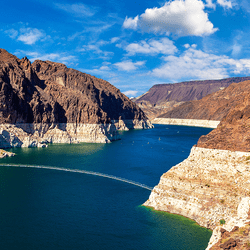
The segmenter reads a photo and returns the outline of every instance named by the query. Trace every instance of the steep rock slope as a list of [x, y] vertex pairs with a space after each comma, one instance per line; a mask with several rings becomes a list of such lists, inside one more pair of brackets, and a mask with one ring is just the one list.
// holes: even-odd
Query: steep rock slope
[[107, 82], [76, 70], [68, 68], [65, 65], [48, 61], [44, 62], [38, 60], [31, 64], [27, 58], [19, 59], [0, 48], [0, 122], [1, 126], [0, 131], [0, 147], [21, 146], [38, 146], [41, 141], [54, 142], [107, 142], [116, 138], [116, 129], [144, 128], [148, 128], [152, 126], [143, 112], [131, 101], [116, 88]]
[[173, 167], [161, 177], [159, 184], [154, 188], [148, 200], [145, 205], [154, 207], [155, 209], [180, 214], [195, 220], [201, 225], [210, 228], [214, 230], [207, 249], [248, 249], [250, 241], [250, 230], [249, 232], [250, 214], [250, 149], [249, 145], [250, 139], [250, 132], [249, 80], [238, 84], [233, 84], [223, 91], [219, 92], [221, 99], [217, 103], [224, 103], [223, 97], [226, 100], [225, 105], [221, 109], [227, 112], [218, 127], [207, 135], [200, 138], [196, 146], [193, 147], [188, 158], [179, 164]]
[[200, 100], [196, 101], [191, 101], [184, 103], [170, 111], [166, 113], [159, 116], [159, 118], [186, 119], [200, 119], [221, 121], [235, 106], [242, 105], [245, 101], [247, 93], [250, 91], [250, 81], [246, 81], [238, 83], [233, 83], [228, 87], [222, 90], [206, 96]]
[[209, 94], [216, 92], [223, 89], [227, 87], [231, 84], [241, 82], [246, 80], [250, 80], [250, 77], [236, 77], [234, 78], [230, 78], [218, 80], [212, 80], [196, 81], [184, 82], [172, 84], [159, 84], [155, 85], [146, 93], [135, 100], [134, 100], [146, 113], [149, 118], [152, 119], [160, 115], [169, 111], [178, 106], [184, 102], [201, 99]]
[[229, 78], [218, 80], [191, 81], [187, 82], [183, 82], [172, 84], [158, 84], [151, 87], [149, 91], [137, 99], [136, 102], [137, 103], [144, 101], [148, 101], [152, 104], [158, 104], [163, 101], [175, 101], [180, 102], [185, 101], [183, 102], [194, 100], [199, 100], [207, 95], [218, 91], [223, 89], [233, 83], [236, 83], [248, 80], [250, 80], [250, 77], [235, 77], [233, 78]]

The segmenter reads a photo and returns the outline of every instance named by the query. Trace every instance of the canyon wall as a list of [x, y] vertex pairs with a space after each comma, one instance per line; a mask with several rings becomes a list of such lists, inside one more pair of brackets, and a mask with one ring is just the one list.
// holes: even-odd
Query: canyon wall
[[118, 139], [118, 130], [125, 130], [139, 128], [143, 129], [153, 127], [141, 109], [127, 97], [116, 88], [106, 81], [73, 69], [68, 68], [63, 64], [47, 61], [36, 60], [32, 64], [26, 57], [21, 60], [0, 48], [0, 147], [21, 147], [43, 146], [47, 143], [67, 143], [90, 142], [98, 142], [103, 143]]
[[[214, 120], [218, 118], [219, 123], [217, 127], [208, 134], [200, 137], [196, 146], [193, 147], [188, 158], [179, 164], [173, 167], [161, 177], [159, 184], [154, 188], [148, 200], [144, 205], [154, 207], [155, 209], [179, 214], [195, 220], [200, 225], [212, 229], [213, 233], [207, 249], [249, 249], [250, 243], [250, 128], [250, 107], [249, 103], [250, 97], [250, 81], [246, 81], [239, 83], [233, 83], [228, 87], [220, 91], [205, 97], [199, 101], [194, 101], [181, 105], [177, 107], [174, 116], [174, 109], [172, 113], [175, 120], [177, 112], [181, 120], [194, 119], [198, 117], [203, 120]], [[168, 117], [161, 117], [165, 119]]]

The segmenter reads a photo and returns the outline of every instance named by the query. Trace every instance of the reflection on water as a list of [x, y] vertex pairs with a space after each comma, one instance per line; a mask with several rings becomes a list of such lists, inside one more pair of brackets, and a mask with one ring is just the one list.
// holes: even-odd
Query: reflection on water
[[[27, 168], [15, 168], [0, 166], [0, 214], [1, 218], [0, 237], [0, 249], [92, 249], [153, 249], [190, 249], [194, 250], [205, 249], [211, 235], [210, 231], [183, 217], [162, 212], [158, 212], [140, 205], [148, 199], [150, 191], [124, 182], [92, 175], [78, 174], [82, 171], [103, 173], [107, 176], [112, 176], [145, 184], [150, 187], [157, 185], [161, 175], [173, 166], [187, 157], [191, 148], [197, 141], [200, 135], [208, 133], [210, 129], [176, 126], [156, 125], [155, 129], [122, 132], [122, 140], [107, 144], [91, 144], [87, 143], [67, 145], [51, 145], [47, 148], [36, 148], [10, 149], [17, 154], [12, 158], [1, 159], [1, 164], [36, 165], [45, 166], [45, 169]], [[48, 170], [50, 166], [69, 171], [56, 171]]]

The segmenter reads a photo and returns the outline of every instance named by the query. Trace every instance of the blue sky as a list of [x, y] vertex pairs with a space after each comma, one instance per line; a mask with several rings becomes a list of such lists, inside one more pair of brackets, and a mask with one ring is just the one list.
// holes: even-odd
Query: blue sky
[[15, 0], [11, 1], [1, 0], [0, 25], [1, 47], [20, 58], [27, 56], [32, 62], [36, 59], [55, 61], [63, 63], [70, 67], [103, 79], [108, 81], [130, 97], [136, 97], [146, 92], [154, 84], [206, 79], [219, 79], [229, 77], [250, 75], [250, 2], [246, 0], [180, 0], [164, 1], [128, 0], [123, 2], [115, 0], [74, 0]]

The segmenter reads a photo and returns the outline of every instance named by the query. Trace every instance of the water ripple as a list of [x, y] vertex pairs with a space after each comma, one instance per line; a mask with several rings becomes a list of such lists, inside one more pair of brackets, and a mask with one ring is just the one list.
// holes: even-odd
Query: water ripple
[[74, 169], [57, 167], [47, 166], [31, 165], [13, 164], [0, 164], [0, 166], [14, 167], [29, 168], [37, 168], [55, 170], [69, 172], [81, 173], [86, 174], [103, 177], [127, 183], [152, 191], [153, 188], [148, 186], [134, 181], [119, 177], [102, 173], [90, 171], [82, 170], [78, 169]]

